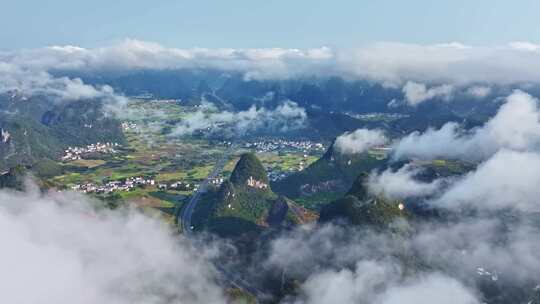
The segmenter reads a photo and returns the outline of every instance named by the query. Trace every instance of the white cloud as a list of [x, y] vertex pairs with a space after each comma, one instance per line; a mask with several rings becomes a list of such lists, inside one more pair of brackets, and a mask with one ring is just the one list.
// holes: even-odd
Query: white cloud
[[[472, 216], [461, 215], [449, 223], [437, 221], [417, 222], [413, 229], [404, 234], [392, 232], [347, 226], [324, 225], [313, 229], [298, 228], [273, 240], [266, 268], [274, 273], [283, 269], [289, 279], [298, 278], [301, 283], [301, 298], [287, 303], [427, 303], [467, 303], [490, 302], [495, 299], [512, 302], [516, 295], [531, 293], [538, 282], [538, 272], [540, 268], [540, 242], [538, 229], [532, 221], [509, 221], [504, 217], [477, 214]], [[260, 264], [258, 260], [256, 269], [260, 270]], [[479, 274], [479, 268], [484, 270]]]
[[320, 76], [341, 75], [356, 79], [367, 79], [394, 86], [401, 86], [410, 81], [427, 84], [440, 83], [456, 86], [474, 83], [505, 84], [540, 82], [540, 59], [537, 55], [538, 46], [529, 42], [519, 42], [508, 45], [489, 47], [467, 46], [456, 42], [428, 45], [393, 43], [378, 43], [366, 45], [359, 48], [346, 50], [324, 47], [307, 50], [279, 48], [257, 49], [213, 49], [197, 48], [187, 49], [169, 48], [155, 43], [129, 39], [114, 45], [90, 49], [73, 46], [56, 46], [37, 49], [0, 53], [0, 62], [10, 63], [27, 70], [47, 71], [51, 69], [83, 70], [90, 71], [108, 71], [112, 69], [140, 69], [209, 68], [241, 72], [249, 79], [287, 78], [316, 75]]
[[17, 92], [26, 97], [41, 95], [52, 97], [59, 100], [77, 100], [101, 98], [116, 98], [112, 88], [108, 86], [95, 87], [90, 85], [84, 84], [82, 80], [78, 78], [73, 79], [66, 77], [54, 77], [45, 71], [35, 70], [25, 70], [18, 66], [7, 63], [0, 62], [0, 94], [11, 92]]
[[313, 304], [337, 303], [350, 304], [366, 302], [375, 297], [375, 290], [378, 285], [388, 284], [387, 280], [392, 274], [392, 269], [385, 265], [370, 261], [359, 261], [354, 270], [344, 269], [336, 271], [330, 270], [319, 273], [312, 276], [304, 283], [303, 290], [307, 295], [306, 303]]
[[473, 86], [469, 88], [468, 88], [466, 92], [469, 95], [477, 99], [481, 99], [487, 97], [491, 92], [491, 88], [487, 86]]
[[374, 261], [364, 260], [358, 262], [353, 270], [343, 269], [337, 271], [329, 270], [313, 275], [303, 284], [302, 289], [306, 296], [305, 302], [300, 303], [318, 304], [333, 303], [353, 304], [358, 303], [379, 303], [383, 304], [414, 303], [433, 303], [434, 299], [439, 303], [473, 304], [480, 303], [473, 292], [458, 281], [441, 274], [431, 274], [425, 277], [414, 279], [404, 284], [400, 283], [402, 273], [390, 264], [380, 263]]
[[520, 152], [504, 150], [499, 152], [478, 167], [478, 169], [468, 174], [449, 188], [440, 198], [435, 200], [433, 204], [449, 208], [458, 208], [464, 206], [471, 206], [478, 209], [497, 210], [507, 208], [530, 212], [540, 212], [540, 190], [538, 186], [540, 182], [540, 154], [536, 153]]
[[8, 303], [32, 304], [95, 303], [225, 303], [222, 291], [214, 282], [211, 264], [205, 260], [206, 253], [196, 252], [182, 237], [174, 236], [164, 223], [133, 210], [113, 211], [97, 211], [81, 196], [67, 193], [40, 194], [36, 191], [31, 193], [0, 192], [0, 238], [2, 242], [0, 253], [0, 283], [2, 287], [2, 301]]
[[454, 88], [450, 85], [443, 85], [427, 88], [425, 84], [408, 81], [402, 89], [406, 99], [407, 103], [412, 106], [415, 106], [425, 101], [435, 98], [442, 98], [446, 100], [450, 98]]
[[215, 109], [205, 110], [201, 110], [191, 113], [184, 118], [176, 125], [171, 135], [176, 136], [188, 135], [198, 131], [203, 131], [211, 133], [218, 132], [233, 132], [236, 134], [256, 131], [263, 128], [268, 131], [283, 132], [299, 129], [305, 127], [307, 116], [305, 109], [290, 101], [285, 101], [274, 109], [268, 109], [264, 107], [259, 108], [252, 106], [248, 110], [237, 112], [221, 111], [223, 112], [214, 112]]
[[[538, 237], [531, 232], [512, 232], [510, 244], [491, 244], [498, 232], [494, 223], [478, 219], [478, 221], [445, 225], [440, 223], [425, 225], [420, 224], [410, 235], [397, 237], [387, 231], [374, 231], [364, 228], [359, 229], [349, 226], [324, 225], [313, 229], [299, 228], [273, 240], [268, 263], [273, 266], [268, 269], [273, 272], [283, 269], [289, 278], [299, 278], [302, 283], [300, 297], [289, 303], [430, 303], [436, 300], [442, 303], [478, 303], [479, 293], [474, 282], [478, 279], [475, 267], [484, 267], [492, 271], [496, 268], [501, 274], [499, 280], [511, 280], [519, 278], [519, 273], [523, 274], [522, 278], [535, 279], [540, 258], [534, 254]], [[513, 259], [524, 258], [523, 262], [518, 263], [512, 268]], [[487, 254], [491, 250], [493, 254]]]
[[5, 60], [25, 68], [45, 70], [51, 69], [84, 70], [90, 71], [118, 69], [122, 70], [147, 68], [152, 69], [207, 68], [244, 72], [247, 78], [285, 78], [297, 75], [303, 75], [322, 70], [328, 70], [328, 64], [334, 56], [333, 50], [326, 47], [304, 50], [280, 48], [256, 49], [212, 49], [200, 48], [184, 49], [168, 48], [156, 43], [127, 39], [120, 43], [112, 46], [88, 49], [72, 46], [56, 46], [39, 49], [15, 52], [0, 57], [0, 62]]
[[375, 195], [383, 195], [388, 198], [393, 199], [403, 199], [431, 195], [437, 192], [440, 188], [443, 181], [444, 180], [438, 179], [428, 183], [420, 181], [414, 178], [420, 172], [421, 168], [416, 168], [410, 165], [406, 165], [396, 171], [389, 169], [379, 173], [374, 171], [369, 175], [367, 186], [369, 191]]
[[[456, 43], [447, 44], [429, 45], [394, 43], [376, 43], [361, 48], [340, 53], [336, 58], [340, 70], [352, 77], [370, 79], [375, 81], [401, 84], [411, 81], [423, 83], [444, 83], [458, 86], [473, 83], [507, 84], [532, 82], [536, 83], [540, 81], [540, 59], [535, 52], [526, 49], [509, 46], [482, 47], [472, 46], [466, 46]], [[521, 69], [515, 69], [517, 65]]]
[[511, 47], [517, 50], [534, 51], [540, 51], [540, 45], [538, 44], [533, 43], [524, 41], [516, 41], [518, 42], [514, 42], [510, 43], [510, 47]]
[[334, 145], [334, 148], [339, 152], [343, 154], [353, 154], [362, 153], [375, 146], [382, 145], [386, 143], [387, 139], [382, 130], [357, 129], [356, 131], [352, 132], [348, 132], [343, 134], [336, 138]]
[[476, 297], [474, 293], [457, 280], [438, 274], [432, 274], [428, 276], [407, 284], [403, 286], [399, 286], [391, 288], [381, 297], [380, 304], [429, 304], [433, 303], [435, 298], [437, 303], [444, 304], [470, 304], [481, 303]]
[[538, 100], [530, 95], [520, 91], [516, 91], [507, 98], [507, 102], [501, 107], [496, 115], [483, 126], [472, 130], [468, 132], [461, 129], [457, 123], [448, 123], [438, 130], [429, 129], [423, 133], [415, 132], [403, 138], [395, 145], [394, 154], [395, 158], [416, 157], [425, 159], [452, 158], [479, 160], [488, 158], [501, 149], [509, 149], [519, 151], [537, 151], [540, 147], [540, 113], [538, 109]]

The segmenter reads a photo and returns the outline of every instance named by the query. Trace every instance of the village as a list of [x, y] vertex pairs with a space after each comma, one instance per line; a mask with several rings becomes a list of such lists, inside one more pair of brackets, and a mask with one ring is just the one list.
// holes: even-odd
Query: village
[[297, 170], [295, 170], [291, 168], [288, 172], [280, 170], [272, 169], [274, 168], [269, 168], [268, 170], [267, 168], [268, 178], [271, 182], [275, 182], [281, 180], [285, 178], [291, 174], [297, 171], [303, 171], [299, 169]]
[[120, 147], [119, 143], [109, 143], [111, 142], [103, 143], [98, 142], [95, 144], [91, 144], [84, 147], [69, 147], [64, 151], [64, 155], [60, 159], [65, 162], [83, 159], [89, 155], [95, 153], [108, 154], [117, 152], [116, 148]]
[[133, 122], [125, 121], [121, 123], [121, 127], [123, 131], [136, 130], [137, 128], [137, 124]]
[[[158, 183], [154, 178], [140, 176], [138, 177], [130, 177], [123, 180], [109, 181], [101, 185], [99, 185], [92, 183], [85, 183], [77, 184], [71, 187], [71, 190], [86, 193], [106, 194], [121, 191], [131, 191], [138, 187], [142, 188], [149, 187], [155, 187], [159, 190], [164, 191], [170, 190], [175, 191], [197, 191], [199, 186], [197, 183], [189, 183], [181, 181], [172, 181], [167, 183], [163, 182]], [[210, 185], [219, 186], [223, 183], [224, 179], [220, 177], [217, 177], [209, 180]]]
[[71, 187], [72, 190], [81, 192], [86, 193], [99, 193], [97, 194], [105, 193], [109, 193], [117, 191], [130, 191], [136, 187], [153, 186], [155, 185], [155, 180], [142, 177], [131, 177], [121, 181], [110, 181], [102, 185], [97, 185], [92, 183], [88, 183], [78, 184]]
[[9, 142], [11, 138], [11, 134], [6, 130], [2, 129], [0, 129], [0, 142], [5, 144]]
[[306, 154], [310, 153], [319, 152], [325, 152], [325, 146], [321, 143], [309, 141], [295, 141], [279, 139], [273, 140], [263, 140], [251, 142], [246, 142], [243, 146], [247, 149], [253, 149], [256, 153], [275, 152], [302, 152]]

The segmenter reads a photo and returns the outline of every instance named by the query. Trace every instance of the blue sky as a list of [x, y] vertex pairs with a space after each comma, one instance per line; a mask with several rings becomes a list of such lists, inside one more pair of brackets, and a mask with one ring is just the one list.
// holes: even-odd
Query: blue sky
[[132, 38], [156, 42], [172, 47], [228, 47], [237, 48], [270, 47], [304, 48], [321, 46], [350, 47], [377, 41], [391, 41], [422, 44], [455, 41], [476, 45], [495, 45], [515, 41], [540, 42], [540, 1], [536, 0], [393, 0], [347, 0], [339, 1], [297, 0], [198, 0], [194, 1], [172, 0], [143, 1], [135, 0], [94, 0], [90, 1], [60, 0], [41, 1], [31, 0], [0, 0], [2, 14], [0, 20], [0, 49], [32, 48], [48, 45], [62, 45], [69, 44], [91, 47], [107, 45], [126, 38]]

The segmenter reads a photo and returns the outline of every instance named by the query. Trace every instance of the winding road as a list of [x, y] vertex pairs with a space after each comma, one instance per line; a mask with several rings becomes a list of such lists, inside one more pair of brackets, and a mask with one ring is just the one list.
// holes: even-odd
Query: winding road
[[[201, 197], [207, 190], [209, 183], [221, 173], [228, 161], [231, 155], [236, 148], [236, 144], [232, 143], [219, 160], [204, 181], [199, 185], [198, 189], [184, 208], [183, 208], [176, 213], [176, 219], [179, 224], [181, 224], [182, 230], [184, 235], [189, 238], [193, 236], [192, 222], [191, 220], [195, 209]], [[238, 275], [230, 272], [220, 265], [214, 264], [216, 268], [230, 285], [249, 293], [256, 297], [258, 302], [262, 299], [267, 299], [271, 297], [253, 286]]]
[[194, 211], [201, 197], [207, 190], [208, 186], [212, 179], [216, 178], [221, 172], [227, 163], [231, 154], [235, 149], [235, 144], [231, 144], [206, 178], [199, 186], [198, 189], [187, 204], [178, 215], [180, 216], [180, 222], [182, 226], [182, 231], [188, 236], [193, 233], [192, 228], [191, 219]]

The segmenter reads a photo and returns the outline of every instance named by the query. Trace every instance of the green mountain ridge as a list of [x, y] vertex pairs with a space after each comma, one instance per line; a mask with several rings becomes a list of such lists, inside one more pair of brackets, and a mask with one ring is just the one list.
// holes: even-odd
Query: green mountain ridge
[[9, 135], [9, 139], [4, 138], [0, 143], [0, 170], [4, 170], [19, 164], [31, 166], [44, 159], [57, 159], [67, 146], [81, 146], [98, 142], [117, 142], [122, 145], [125, 141], [119, 121], [104, 114], [101, 100], [89, 100], [58, 104], [51, 101], [44, 97], [37, 97], [24, 100], [7, 95], [0, 95], [0, 107], [5, 111], [0, 111], [0, 128]]
[[227, 180], [212, 194], [207, 196], [207, 212], [196, 210], [195, 212], [199, 218], [204, 218], [201, 222], [206, 229], [223, 236], [235, 236], [250, 232], [258, 232], [269, 227], [288, 227], [306, 222], [315, 218], [310, 212], [295, 204], [292, 200], [274, 193], [268, 184], [268, 178], [263, 166], [257, 157], [250, 152], [242, 155], [231, 174], [231, 178]]
[[385, 160], [378, 159], [366, 153], [352, 154], [343, 154], [336, 150], [332, 144], [323, 156], [304, 170], [291, 175], [283, 180], [273, 183], [272, 186], [278, 193], [285, 195], [294, 199], [303, 196], [311, 196], [320, 193], [325, 193], [333, 192], [341, 194], [346, 193], [353, 183], [360, 172], [372, 170], [385, 164]]
[[321, 210], [320, 215], [320, 222], [329, 222], [335, 220], [342, 219], [354, 225], [367, 226], [378, 229], [384, 229], [399, 219], [407, 220], [411, 217], [411, 213], [407, 210], [404, 202], [397, 200], [392, 200], [379, 196], [373, 196], [368, 193], [365, 184], [368, 175], [364, 172], [358, 176], [350, 190], [341, 198], [324, 206]]
[[268, 185], [269, 183], [268, 177], [265, 169], [263, 165], [253, 153], [247, 153], [243, 154], [237, 163], [230, 177], [230, 181], [236, 186], [246, 186], [246, 184], [250, 178], [265, 184]]

